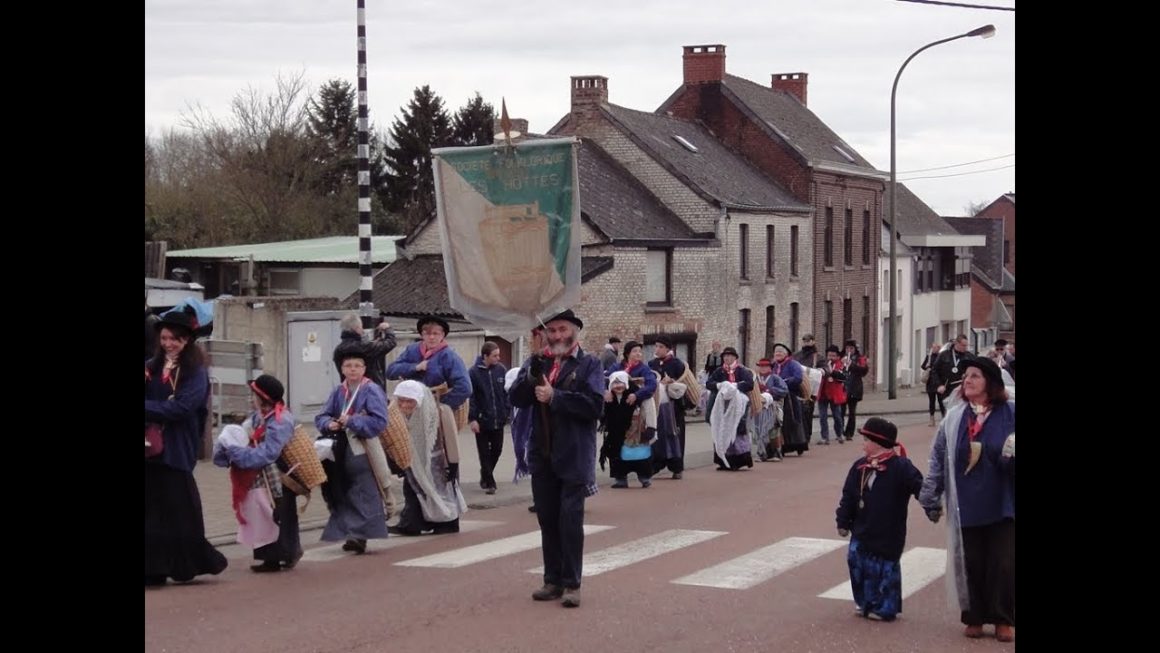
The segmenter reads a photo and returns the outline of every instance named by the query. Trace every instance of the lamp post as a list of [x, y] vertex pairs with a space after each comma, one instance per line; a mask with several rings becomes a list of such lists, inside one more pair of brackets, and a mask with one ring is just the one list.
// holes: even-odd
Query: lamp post
[[903, 63], [895, 77], [891, 93], [890, 140], [890, 178], [889, 201], [890, 207], [889, 272], [889, 315], [887, 352], [888, 362], [888, 398], [892, 400], [897, 396], [896, 368], [897, 364], [897, 317], [896, 294], [897, 273], [896, 246], [897, 233], [895, 220], [897, 211], [896, 202], [896, 94], [899, 80], [908, 63], [923, 51], [935, 46], [962, 38], [973, 37], [991, 38], [996, 32], [994, 25], [987, 25], [962, 34], [932, 42], [923, 46], [911, 54]]

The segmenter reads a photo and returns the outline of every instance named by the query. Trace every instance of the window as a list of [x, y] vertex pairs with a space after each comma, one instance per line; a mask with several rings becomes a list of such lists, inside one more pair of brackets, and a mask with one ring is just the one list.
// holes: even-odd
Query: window
[[926, 257], [926, 289], [930, 291], [935, 291], [935, 269], [933, 256], [929, 254]]
[[852, 299], [845, 299], [843, 302], [843, 343], [853, 338], [852, 305]]
[[750, 330], [750, 309], [740, 309], [740, 321], [738, 333], [739, 349], [740, 358], [742, 363], [748, 365], [748, 345]]
[[845, 209], [845, 215], [844, 244], [844, 264], [847, 266], [853, 266], [853, 213], [851, 209]]
[[863, 212], [863, 225], [862, 248], [863, 252], [862, 261], [863, 265], [871, 265], [871, 218], [869, 209]]
[[1004, 265], [1009, 265], [1011, 261], [1010, 252], [1011, 246], [1011, 241], [1007, 239], [1004, 239], [1003, 246], [1003, 257]]
[[296, 295], [300, 293], [300, 270], [276, 269], [269, 270], [269, 295]]
[[829, 267], [833, 267], [833, 242], [834, 220], [833, 211], [832, 207], [827, 207], [825, 213], [824, 252], [824, 266]]
[[773, 351], [773, 347], [776, 342], [775, 313], [775, 306], [768, 306], [766, 309], [766, 325], [765, 346], [764, 355], [767, 357], [772, 357]]
[[936, 341], [937, 333], [936, 327], [927, 327], [925, 337], [927, 350]]
[[774, 269], [774, 249], [775, 229], [773, 225], [767, 225], [766, 230], [767, 241], [766, 262], [766, 277], [771, 279], [775, 277]]
[[646, 301], [647, 305], [662, 306], [671, 305], [672, 249], [649, 249], [646, 253]]
[[833, 333], [832, 329], [833, 323], [833, 301], [824, 301], [823, 341], [818, 346], [823, 349], [833, 343]]
[[748, 279], [748, 224], [740, 224], [740, 240], [739, 244], [740, 256], [740, 278], [744, 280]]
[[940, 284], [937, 289], [941, 291], [951, 291], [955, 289], [955, 279], [957, 258], [955, 254], [955, 249], [947, 247], [940, 249], [938, 259], [940, 276], [939, 277]]
[[797, 346], [799, 333], [799, 304], [795, 302], [790, 305], [791, 316], [790, 314], [790, 341], [788, 344], [790, 348]]
[[799, 226], [791, 226], [791, 276], [799, 276], [798, 261], [799, 235]]
[[920, 293], [924, 292], [924, 273], [926, 261], [921, 255], [914, 262], [916, 274], [915, 273], [916, 281], [916, 293]]
[[871, 322], [870, 319], [871, 307], [870, 296], [864, 295], [862, 305], [862, 321], [861, 325], [862, 331], [862, 338], [861, 342], [863, 353], [869, 351], [871, 340], [870, 326]]
[[884, 301], [889, 301], [889, 285], [890, 281], [889, 276], [889, 270], [882, 270], [882, 276], [881, 295]]

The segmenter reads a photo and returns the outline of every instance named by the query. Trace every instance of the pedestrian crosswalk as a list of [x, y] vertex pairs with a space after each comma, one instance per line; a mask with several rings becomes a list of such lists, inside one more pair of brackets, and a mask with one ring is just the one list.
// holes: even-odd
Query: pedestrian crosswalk
[[[946, 551], [941, 549], [922, 547], [915, 547], [905, 552], [902, 556], [900, 561], [902, 582], [902, 598], [904, 599], [944, 575], [946, 558]], [[822, 598], [853, 601], [850, 583], [846, 581], [835, 586], [818, 596]]]
[[[610, 533], [597, 538], [586, 537], [582, 576], [591, 578], [667, 556], [688, 552], [681, 560], [674, 578], [657, 578], [671, 585], [741, 591], [765, 586], [781, 576], [817, 563], [830, 570], [817, 575], [827, 582], [819, 588], [830, 587], [815, 596], [824, 599], [853, 601], [844, 557], [848, 540], [798, 536], [763, 542], [741, 553], [729, 547], [730, 533], [726, 531], [674, 528], [634, 537], [617, 536], [614, 525], [585, 524], [585, 536]], [[484, 542], [473, 536], [472, 544], [392, 562], [393, 566], [437, 570], [462, 568], [540, 550], [541, 543], [539, 529], [512, 535], [497, 536]], [[905, 551], [901, 559], [903, 598], [909, 597], [945, 575], [946, 551], [940, 548], [913, 547]], [[458, 535], [437, 535], [418, 537], [392, 537], [368, 542], [368, 553], [384, 552], [421, 543], [453, 542]], [[341, 549], [341, 542], [310, 548], [303, 556], [302, 563], [326, 563], [354, 557]], [[502, 521], [460, 520], [460, 534], [485, 533], [504, 525]], [[526, 568], [528, 573], [543, 574], [543, 567]], [[248, 555], [248, 550], [238, 550], [236, 556]], [[692, 560], [700, 569], [686, 565]]]

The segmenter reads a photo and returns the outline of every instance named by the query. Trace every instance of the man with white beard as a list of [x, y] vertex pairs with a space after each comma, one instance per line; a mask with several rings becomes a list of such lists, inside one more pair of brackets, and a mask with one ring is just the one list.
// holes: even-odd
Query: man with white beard
[[509, 393], [513, 407], [532, 410], [532, 435], [528, 451], [528, 461], [532, 477], [533, 499], [541, 532], [544, 567], [544, 586], [532, 594], [538, 602], [562, 599], [564, 607], [579, 607], [582, 570], [584, 504], [590, 486], [595, 484], [596, 432], [604, 401], [604, 378], [600, 360], [579, 347], [582, 321], [568, 310], [546, 321], [547, 347], [541, 352], [535, 353], [524, 363]]

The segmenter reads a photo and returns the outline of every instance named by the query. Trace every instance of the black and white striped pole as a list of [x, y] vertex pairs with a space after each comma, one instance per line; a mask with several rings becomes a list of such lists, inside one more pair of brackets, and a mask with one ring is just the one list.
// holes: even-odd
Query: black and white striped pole
[[359, 222], [359, 257], [361, 281], [359, 307], [363, 328], [369, 331], [375, 327], [375, 313], [373, 298], [373, 280], [371, 242], [372, 231], [371, 216], [369, 149], [369, 134], [367, 98], [367, 70], [366, 47], [365, 0], [357, 0], [357, 19], [358, 99], [358, 177], [359, 191], [358, 200]]

